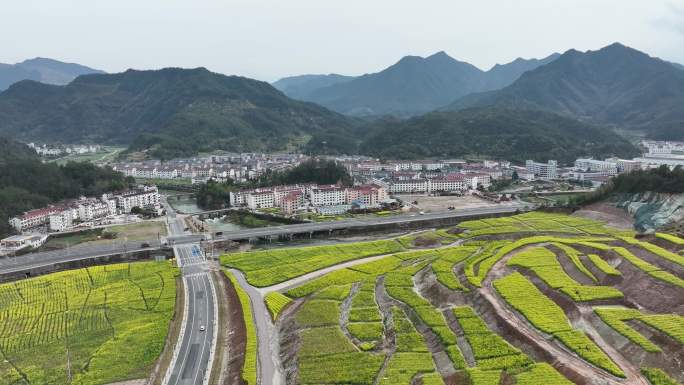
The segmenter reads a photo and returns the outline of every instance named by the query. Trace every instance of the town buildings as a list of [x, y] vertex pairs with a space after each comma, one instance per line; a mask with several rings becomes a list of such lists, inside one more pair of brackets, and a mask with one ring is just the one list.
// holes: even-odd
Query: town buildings
[[0, 240], [0, 256], [9, 255], [14, 254], [19, 251], [28, 248], [37, 248], [41, 246], [46, 242], [48, 236], [47, 234], [34, 233], [28, 234], [14, 235]]
[[137, 207], [142, 209], [161, 210], [160, 197], [156, 186], [139, 186], [138, 188], [103, 195], [99, 198], [89, 197], [83, 197], [54, 204], [47, 207], [33, 210], [24, 213], [9, 220], [10, 225], [18, 232], [23, 232], [43, 227], [50, 231], [66, 231], [78, 223], [84, 223], [91, 222], [114, 215], [130, 213], [132, 208]]
[[216, 155], [169, 160], [164, 162], [157, 160], [151, 160], [140, 162], [111, 163], [113, 170], [121, 172], [125, 175], [141, 179], [160, 179], [171, 180], [180, 178], [189, 179], [194, 183], [204, 183], [209, 180], [224, 181], [230, 179], [237, 182], [243, 182], [257, 178], [268, 170], [273, 171], [281, 171], [295, 166], [308, 158], [301, 154], [272, 154], [244, 153], [237, 154]]
[[[243, 190], [230, 193], [230, 202], [233, 207], [246, 207], [253, 210], [279, 207], [285, 214], [291, 214], [302, 208], [309, 206], [319, 211], [330, 211], [332, 206], [349, 206], [342, 212], [350, 210], [352, 206], [360, 208], [377, 208], [388, 199], [387, 189], [379, 185], [371, 184], [348, 187], [333, 185], [300, 184], [300, 185], [281, 186]], [[335, 212], [341, 210], [337, 208]]]

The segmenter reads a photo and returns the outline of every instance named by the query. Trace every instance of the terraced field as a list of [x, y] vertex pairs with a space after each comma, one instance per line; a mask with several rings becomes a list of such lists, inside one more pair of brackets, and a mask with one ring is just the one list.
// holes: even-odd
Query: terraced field
[[[253, 294], [252, 304], [263, 301], [275, 321], [271, 331], [258, 329], [256, 333], [275, 333], [264, 340], [279, 342], [273, 358], [281, 384], [466, 384], [479, 385], [518, 384], [675, 384], [684, 380], [684, 259], [680, 254], [684, 241], [670, 233], [643, 237], [579, 217], [534, 212], [515, 216], [463, 222], [453, 229], [443, 229], [385, 241], [228, 254], [220, 258], [223, 266], [242, 271]], [[325, 274], [312, 274], [325, 268]]]
[[176, 301], [176, 269], [166, 262], [142, 262], [138, 263], [109, 265], [51, 274], [41, 277], [0, 285], [0, 351], [2, 358], [0, 365], [0, 384], [76, 384], [89, 385], [104, 384], [131, 379], [146, 378], [163, 348]]

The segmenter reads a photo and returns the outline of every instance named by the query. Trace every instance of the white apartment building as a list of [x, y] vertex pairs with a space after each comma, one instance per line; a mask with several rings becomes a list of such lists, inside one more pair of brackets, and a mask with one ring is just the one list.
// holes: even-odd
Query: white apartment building
[[608, 161], [604, 161], [588, 158], [580, 158], [575, 161], [574, 165], [575, 169], [583, 171], [593, 172], [597, 172], [603, 175], [608, 176], [612, 176], [617, 175], [618, 171], [617, 163]]
[[323, 206], [340, 205], [346, 203], [346, 193], [345, 188], [336, 186], [317, 186], [319, 187], [312, 188], [310, 198], [312, 205], [317, 206]]
[[555, 179], [558, 177], [557, 172], [557, 160], [550, 160], [546, 163], [539, 163], [532, 160], [526, 160], [526, 167], [527, 171], [535, 175], [536, 178], [549, 180], [550, 179]]
[[259, 191], [254, 191], [247, 193], [245, 198], [246, 204], [250, 209], [256, 209], [271, 208], [275, 207], [275, 199], [274, 194], [272, 190], [263, 190]]
[[491, 175], [487, 173], [475, 172], [465, 173], [464, 176], [466, 183], [470, 188], [475, 189], [480, 185], [484, 188], [488, 188], [491, 184]]
[[49, 217], [49, 227], [50, 231], [64, 231], [72, 227], [73, 223], [73, 214], [71, 209], [67, 209], [60, 212], [54, 214]]
[[21, 232], [40, 226], [48, 224], [50, 216], [62, 210], [60, 207], [50, 206], [45, 208], [37, 209], [26, 212], [23, 215], [11, 218], [8, 223], [17, 231]]
[[428, 181], [425, 179], [416, 179], [412, 180], [403, 180], [393, 181], [388, 184], [388, 191], [391, 193], [424, 193], [428, 192]]
[[[160, 209], [160, 197], [156, 186], [142, 186], [141, 188], [130, 190], [111, 196], [116, 202], [116, 207], [120, 213], [130, 213], [134, 207]], [[109, 196], [106, 197], [110, 200]]]
[[459, 192], [467, 190], [468, 188], [465, 178], [461, 177], [457, 178], [453, 177], [445, 177], [447, 178], [431, 179], [430, 178], [428, 187], [430, 193], [437, 192]]

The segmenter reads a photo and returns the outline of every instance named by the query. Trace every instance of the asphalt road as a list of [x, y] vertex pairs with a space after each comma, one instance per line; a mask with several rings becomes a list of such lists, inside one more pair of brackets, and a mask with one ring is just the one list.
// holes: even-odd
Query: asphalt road
[[[409, 223], [439, 219], [466, 217], [474, 215], [508, 213], [514, 212], [518, 209], [524, 209], [523, 205], [509, 205], [484, 208], [465, 209], [453, 211], [410, 215], [400, 215], [384, 217], [371, 217], [359, 219], [314, 223], [308, 223], [239, 230], [226, 232], [214, 239], [221, 240], [235, 240], [303, 233], [325, 231], [367, 226]], [[148, 241], [123, 243], [115, 241], [110, 244], [84, 245], [62, 250], [27, 254], [22, 256], [0, 258], [0, 274], [15, 271], [21, 271], [42, 266], [63, 262], [135, 251], [156, 250], [161, 247], [160, 242], [156, 239]], [[195, 244], [203, 239], [203, 235], [184, 233], [185, 226], [181, 217], [177, 217], [169, 205], [167, 207], [169, 226], [171, 233], [166, 238], [169, 245], [177, 246]], [[146, 242], [151, 247], [142, 247]]]
[[284, 235], [295, 233], [302, 233], [370, 226], [406, 223], [412, 223], [440, 219], [466, 217], [474, 215], [506, 213], [512, 213], [519, 209], [521, 210], [526, 206], [522, 205], [507, 205], [505, 206], [499, 206], [482, 208], [464, 209], [451, 211], [432, 213], [408, 215], [395, 215], [383, 217], [366, 217], [362, 218], [337, 221], [297, 224], [248, 229], [225, 232], [220, 236], [214, 239], [228, 240], [232, 240], [261, 237]]
[[[174, 246], [174, 253], [183, 276], [184, 285], [185, 305], [181, 335], [174, 349], [174, 355], [163, 381], [163, 385], [207, 385], [214, 357], [217, 332], [217, 302], [215, 288], [206, 258], [200, 248], [199, 243], [186, 244]], [[169, 229], [171, 234], [178, 235], [186, 233], [182, 217], [177, 217], [173, 211], [167, 211], [169, 219]]]
[[216, 302], [214, 285], [204, 257], [199, 249], [198, 245], [185, 245], [173, 248], [177, 257], [182, 270], [185, 289], [186, 306], [183, 320], [182, 335], [174, 351], [174, 356], [165, 379], [164, 385], [198, 385], [207, 384], [208, 368], [213, 358], [214, 340], [216, 332]]

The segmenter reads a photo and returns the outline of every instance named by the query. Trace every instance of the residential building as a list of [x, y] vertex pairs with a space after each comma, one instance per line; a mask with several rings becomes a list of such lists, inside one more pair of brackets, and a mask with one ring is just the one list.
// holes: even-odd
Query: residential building
[[49, 230], [58, 232], [68, 230], [73, 224], [74, 215], [71, 209], [66, 209], [62, 211], [54, 214], [49, 217]]
[[22, 215], [9, 219], [10, 224], [16, 231], [21, 232], [41, 226], [49, 224], [49, 220], [50, 216], [62, 210], [60, 207], [53, 206], [49, 206], [45, 208], [37, 209], [26, 212]]
[[304, 199], [304, 194], [300, 191], [292, 191], [285, 196], [281, 198], [279, 202], [279, 206], [284, 214], [290, 215], [296, 212], [296, 210], [303, 206], [305, 202]]
[[579, 158], [574, 162], [575, 169], [582, 171], [593, 172], [597, 172], [603, 175], [608, 176], [612, 176], [617, 175], [618, 172], [617, 163], [608, 161], [604, 161], [588, 158]]
[[391, 193], [424, 193], [428, 192], [428, 183], [426, 179], [417, 179], [413, 180], [402, 180], [392, 181], [388, 183], [388, 191]]
[[0, 255], [7, 255], [15, 253], [20, 250], [27, 248], [37, 248], [43, 245], [49, 237], [45, 234], [34, 233], [30, 234], [14, 235], [0, 240]]
[[448, 174], [444, 177], [440, 178], [428, 179], [428, 190], [430, 193], [441, 192], [455, 192], [464, 191], [468, 189], [466, 182], [465, 176], [462, 174]]
[[275, 200], [274, 195], [272, 190], [256, 190], [251, 192], [247, 193], [245, 200], [248, 207], [253, 210], [256, 209], [271, 208], [275, 207]]
[[116, 206], [119, 213], [130, 213], [135, 206], [144, 209], [154, 209], [159, 210], [161, 206], [160, 201], [160, 197], [156, 186], [141, 186], [141, 187], [117, 193], [107, 197], [107, 199], [114, 199], [116, 202]]
[[542, 163], [536, 162], [532, 160], [526, 160], [526, 167], [527, 171], [535, 175], [535, 178], [546, 180], [555, 179], [557, 178], [557, 160], [548, 160], [547, 163]]
[[312, 206], [323, 206], [340, 205], [346, 203], [346, 191], [344, 187], [332, 185], [327, 186], [318, 186], [311, 189], [311, 194], [310, 198]]

